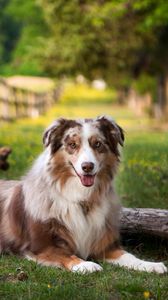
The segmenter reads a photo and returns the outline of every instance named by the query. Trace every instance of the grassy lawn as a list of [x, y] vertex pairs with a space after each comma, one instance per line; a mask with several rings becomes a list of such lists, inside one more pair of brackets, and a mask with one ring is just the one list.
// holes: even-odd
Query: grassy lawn
[[[122, 201], [125, 206], [137, 207], [151, 207], [164, 208], [168, 209], [168, 190], [167, 186], [168, 178], [168, 133], [159, 130], [157, 124], [145, 117], [137, 117], [126, 107], [118, 107], [115, 103], [115, 99], [116, 95], [113, 91], [101, 92], [93, 90], [88, 87], [80, 86], [76, 87], [69, 85], [64, 94], [59, 104], [55, 105], [46, 115], [34, 120], [24, 120], [9, 124], [0, 124], [1, 128], [0, 135], [0, 145], [10, 145], [13, 151], [10, 157], [10, 169], [6, 172], [1, 171], [0, 177], [8, 179], [11, 178], [15, 179], [20, 177], [30, 166], [32, 162], [42, 150], [42, 133], [45, 127], [54, 119], [60, 116], [71, 117], [93, 117], [98, 115], [107, 114], [112, 115], [125, 130], [126, 139], [125, 146], [122, 152], [121, 164], [116, 181], [116, 187]], [[151, 299], [164, 300], [168, 299], [168, 294], [167, 275], [162, 276], [154, 274], [141, 273], [103, 264], [104, 271], [100, 273], [85, 275], [79, 275], [57, 269], [38, 266], [36, 264], [17, 257], [3, 255], [0, 260], [0, 299], [95, 299], [112, 299], [116, 300], [121, 299]], [[163, 260], [168, 264], [168, 253], [166, 245], [162, 241], [155, 239], [144, 239], [138, 236], [136, 239], [127, 241], [126, 246], [131, 252], [136, 254], [140, 257], [152, 260]], [[18, 281], [18, 275], [21, 269], [28, 275], [26, 281]]]

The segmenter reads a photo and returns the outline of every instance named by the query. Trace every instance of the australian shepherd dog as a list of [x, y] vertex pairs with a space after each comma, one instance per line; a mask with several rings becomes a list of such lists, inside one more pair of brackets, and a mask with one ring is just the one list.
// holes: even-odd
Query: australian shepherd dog
[[119, 224], [120, 206], [113, 188], [113, 179], [119, 163], [119, 145], [123, 146], [124, 138], [123, 130], [109, 116], [103, 116], [93, 119], [86, 119], [72, 120], [61, 118], [52, 123], [44, 132], [43, 141], [45, 149], [35, 162], [27, 175], [19, 181], [0, 181], [0, 252], [10, 252], [22, 255], [27, 258], [43, 265], [65, 268], [73, 272], [86, 273], [103, 270], [97, 262], [102, 261], [136, 270], [151, 272], [163, 273], [167, 271], [163, 263], [148, 262], [137, 258], [133, 255], [123, 250], [119, 240]]

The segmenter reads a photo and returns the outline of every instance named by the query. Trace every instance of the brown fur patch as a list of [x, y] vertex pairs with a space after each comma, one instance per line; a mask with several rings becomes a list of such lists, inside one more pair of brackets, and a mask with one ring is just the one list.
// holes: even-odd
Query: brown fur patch
[[102, 168], [98, 174], [97, 175], [98, 177], [102, 188], [106, 189], [107, 187], [107, 183], [108, 185], [110, 181], [111, 182], [117, 169], [118, 164], [118, 160], [114, 154], [112, 153], [107, 153], [107, 154], [104, 160]]
[[35, 221], [34, 222], [31, 218], [29, 224], [30, 241], [31, 241], [30, 251], [34, 253], [35, 254], [41, 253], [42, 252], [49, 247], [55, 247], [55, 252], [59, 249], [68, 255], [69, 254], [73, 254], [75, 251], [75, 245], [68, 230], [55, 219], [51, 219], [45, 222]]
[[[102, 132], [106, 139], [106, 142], [112, 152], [118, 157], [120, 156], [120, 154], [118, 150], [118, 143], [122, 145], [123, 145], [124, 139], [124, 133], [121, 127], [116, 124], [116, 127], [107, 119], [104, 117], [100, 119], [99, 120], [99, 128], [101, 132]], [[117, 129], [118, 127], [118, 131]]]
[[71, 135], [73, 136], [67, 135], [64, 141], [65, 143], [65, 152], [66, 150], [69, 154], [73, 154], [79, 152], [81, 144], [81, 140], [79, 136], [76, 134]]
[[62, 249], [56, 249], [53, 247], [49, 247], [42, 252], [42, 253], [35, 255], [29, 255], [32, 259], [41, 264], [46, 265], [54, 266], [63, 267], [69, 270], [71, 270], [73, 266], [74, 266], [82, 262], [83, 260], [74, 255], [66, 255]]
[[8, 214], [11, 225], [12, 230], [14, 235], [21, 241], [23, 237], [23, 234], [25, 234], [26, 222], [26, 215], [24, 209], [24, 198], [21, 185], [19, 185], [15, 187], [9, 208], [8, 209]]
[[49, 166], [49, 170], [51, 174], [54, 181], [55, 181], [59, 180], [62, 188], [70, 177], [74, 176], [71, 171], [71, 167], [67, 162], [66, 164], [65, 159], [62, 153], [58, 151], [55, 154], [51, 160]]
[[122, 256], [125, 252], [122, 248], [118, 248], [110, 250], [109, 250], [105, 252], [105, 254], [104, 258], [107, 259], [117, 259]]
[[[51, 153], [54, 154], [62, 145], [62, 138], [66, 130], [70, 129], [68, 128], [81, 127], [81, 126], [77, 121], [73, 120], [59, 119], [58, 122], [58, 124], [50, 128], [44, 133], [43, 140], [44, 143], [47, 147], [50, 143], [51, 145]], [[48, 137], [48, 141], [46, 145], [45, 141]]]
[[94, 135], [96, 136], [92, 136], [89, 140], [89, 143], [92, 149], [97, 152], [100, 153], [107, 153], [107, 150], [108, 152], [106, 145], [102, 142], [104, 141], [101, 141], [99, 136], [98, 135]]
[[17, 185], [13, 190], [13, 194], [11, 198], [10, 204], [6, 212], [3, 208], [1, 227], [1, 234], [2, 250], [5, 251], [10, 251], [18, 253], [22, 248], [22, 251], [25, 244], [25, 237], [27, 232], [26, 229], [26, 216], [24, 211], [23, 198], [22, 188], [21, 185]]

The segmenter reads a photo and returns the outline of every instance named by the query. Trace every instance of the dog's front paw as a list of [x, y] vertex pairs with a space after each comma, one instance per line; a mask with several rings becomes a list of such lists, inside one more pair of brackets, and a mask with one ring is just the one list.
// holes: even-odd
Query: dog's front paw
[[142, 270], [149, 272], [154, 272], [162, 274], [167, 272], [167, 267], [162, 263], [155, 263], [151, 262], [147, 262], [143, 264], [145, 265], [143, 266], [142, 264]]
[[161, 262], [162, 263], [158, 263], [147, 261], [142, 260], [137, 258], [133, 255], [129, 253], [126, 252], [118, 258], [116, 259], [107, 259], [107, 260], [109, 263], [117, 265], [126, 267], [129, 269], [131, 269], [139, 271], [153, 272], [162, 274], [167, 272], [167, 267]]
[[76, 265], [74, 265], [71, 269], [72, 272], [76, 272], [84, 274], [89, 273], [100, 271], [102, 271], [103, 270], [101, 266], [100, 265], [93, 262], [88, 261], [84, 261]]

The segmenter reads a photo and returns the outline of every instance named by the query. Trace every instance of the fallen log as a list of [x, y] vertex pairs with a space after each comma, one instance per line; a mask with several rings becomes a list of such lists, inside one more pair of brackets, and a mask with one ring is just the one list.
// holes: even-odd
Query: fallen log
[[121, 233], [133, 234], [137, 233], [142, 234], [148, 234], [157, 236], [165, 238], [168, 238], [168, 210], [157, 209], [149, 208], [123, 208], [122, 210], [120, 224], [121, 228]]

